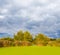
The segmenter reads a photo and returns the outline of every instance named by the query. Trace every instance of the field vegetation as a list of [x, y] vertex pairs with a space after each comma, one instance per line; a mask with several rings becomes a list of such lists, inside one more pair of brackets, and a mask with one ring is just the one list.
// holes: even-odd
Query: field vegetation
[[53, 46], [60, 47], [60, 38], [50, 38], [47, 36], [43, 34], [38, 34], [34, 36], [29, 32], [28, 31], [22, 32], [24, 31], [19, 31], [15, 34], [14, 34], [13, 38], [9, 37], [0, 38], [0, 47], [6, 47], [19, 46]]

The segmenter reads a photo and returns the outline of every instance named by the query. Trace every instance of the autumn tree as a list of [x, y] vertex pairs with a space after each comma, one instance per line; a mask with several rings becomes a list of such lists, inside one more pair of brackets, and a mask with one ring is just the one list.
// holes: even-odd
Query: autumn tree
[[0, 47], [4, 47], [3, 42], [0, 38]]
[[38, 45], [45, 45], [43, 46], [47, 45], [49, 40], [50, 40], [46, 35], [42, 34], [39, 34], [35, 36], [34, 43]]

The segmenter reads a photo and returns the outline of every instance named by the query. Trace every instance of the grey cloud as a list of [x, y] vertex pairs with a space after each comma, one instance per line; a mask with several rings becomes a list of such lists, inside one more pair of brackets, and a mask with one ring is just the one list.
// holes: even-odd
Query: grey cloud
[[[0, 10], [0, 15], [4, 16], [5, 14], [5, 18], [4, 19], [0, 19], [0, 30], [3, 30], [3, 32], [8, 32], [6, 33], [10, 32], [13, 33], [19, 30], [19, 29], [28, 30], [33, 33], [35, 34], [41, 32], [39, 33], [44, 33], [49, 36], [50, 36], [54, 37], [52, 36], [58, 37], [59, 35], [60, 30], [59, 32], [60, 29], [60, 0], [55, 1], [57, 0], [41, 0], [43, 1], [39, 0], [33, 0], [32, 2], [29, 0], [30, 1], [29, 4], [28, 4], [27, 0], [26, 1], [26, 2], [28, 5], [24, 5], [23, 3], [25, 3], [21, 1], [21, 5], [20, 2], [19, 4], [20, 0], [17, 0], [17, 2], [16, 4], [16, 0], [15, 1], [13, 0], [3, 0], [5, 1], [0, 0], [0, 6], [1, 12]], [[5, 12], [1, 13], [2, 10], [3, 12], [3, 9], [7, 9], [7, 12], [3, 13]]]

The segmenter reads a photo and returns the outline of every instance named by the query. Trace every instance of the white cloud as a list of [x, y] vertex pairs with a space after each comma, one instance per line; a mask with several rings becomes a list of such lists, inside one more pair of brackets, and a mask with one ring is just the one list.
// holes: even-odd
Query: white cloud
[[30, 5], [33, 0], [12, 0], [14, 4], [14, 5], [19, 6], [20, 6], [23, 7], [21, 6], [25, 7]]
[[0, 19], [4, 19], [6, 17], [1, 15], [0, 14]]
[[5, 8], [1, 9], [0, 8], [0, 13], [2, 13], [3, 14], [8, 12], [8, 9], [3, 9]]
[[[59, 3], [58, 2], [59, 0], [57, 0], [57, 3], [56, 0], [54, 0], [52, 1], [52, 0], [33, 0], [31, 1], [31, 0], [13, 0], [13, 3], [15, 3], [13, 5], [15, 4], [17, 7], [20, 7], [22, 10], [17, 11], [19, 12], [19, 14], [22, 17], [26, 18], [29, 17], [31, 20], [40, 21], [40, 20], [45, 20], [48, 14], [49, 16], [53, 16], [51, 14], [54, 14], [54, 12], [56, 12], [57, 11], [57, 9], [59, 9], [58, 5], [59, 6]], [[46, 4], [47, 4], [47, 5]], [[57, 7], [58, 7], [58, 8]]]

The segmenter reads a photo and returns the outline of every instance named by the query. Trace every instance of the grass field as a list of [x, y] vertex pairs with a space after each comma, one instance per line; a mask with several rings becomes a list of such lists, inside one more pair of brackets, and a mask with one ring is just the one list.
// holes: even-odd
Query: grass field
[[35, 46], [32, 46], [28, 47], [12, 47], [0, 48], [0, 55], [60, 55], [60, 47], [41, 47]]

